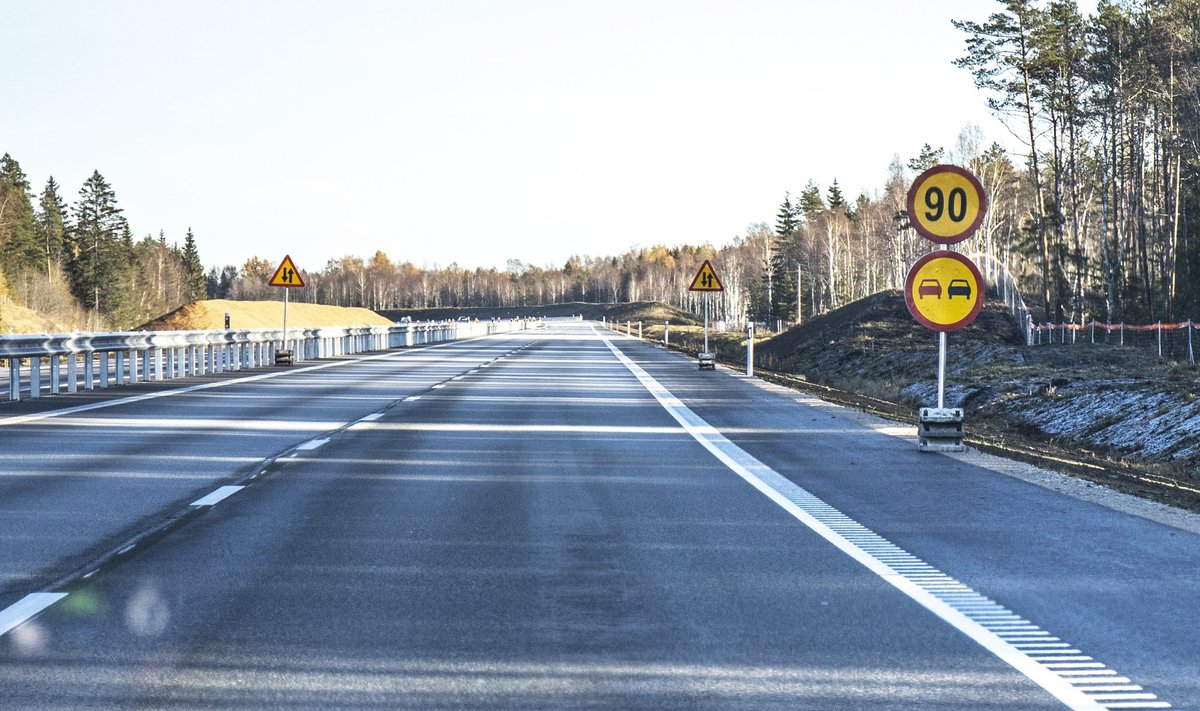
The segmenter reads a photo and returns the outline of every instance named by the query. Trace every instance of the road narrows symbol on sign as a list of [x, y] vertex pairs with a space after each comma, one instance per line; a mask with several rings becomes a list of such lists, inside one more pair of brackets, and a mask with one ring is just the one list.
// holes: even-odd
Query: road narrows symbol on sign
[[723, 291], [723, 286], [717, 276], [715, 271], [709, 261], [705, 260], [703, 264], [691, 283], [689, 287], [689, 291], [714, 291], [719, 292]]
[[970, 324], [978, 315], [983, 303], [983, 280], [978, 268], [970, 259], [956, 252], [940, 250], [927, 254], [914, 264], [907, 277], [905, 287], [905, 298], [909, 311], [918, 322], [934, 331], [951, 331], [960, 329]]
[[922, 236], [936, 243], [946, 245], [954, 244], [970, 237], [978, 228], [982, 222], [988, 206], [986, 194], [978, 178], [967, 169], [951, 165], [937, 165], [923, 172], [913, 183], [907, 195], [907, 212], [910, 224]]
[[296, 268], [289, 255], [285, 255], [281, 263], [268, 283], [272, 287], [304, 287], [304, 282], [298, 269]]

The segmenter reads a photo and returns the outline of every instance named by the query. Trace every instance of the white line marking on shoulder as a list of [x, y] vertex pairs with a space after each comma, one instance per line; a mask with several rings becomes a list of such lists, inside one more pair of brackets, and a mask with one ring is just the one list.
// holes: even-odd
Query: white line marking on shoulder
[[191, 506], [195, 507], [208, 506], [212, 506], [244, 488], [244, 486], [232, 485], [220, 487], [204, 497], [192, 503]]
[[[1074, 711], [1095, 711], [1120, 705], [1095, 699], [1092, 686], [1076, 683], [1081, 676], [1116, 676], [1116, 672], [1097, 662], [1056, 663], [1038, 660], [1014, 644], [1019, 640], [1040, 639], [1059, 642], [1054, 636], [921, 560], [837, 510], [746, 452], [701, 418], [600, 333], [600, 339], [687, 433], [736, 474], [824, 539], [1046, 690]], [[985, 607], [990, 611], [1005, 613], [1003, 621], [977, 617], [976, 611]], [[1172, 708], [1167, 702], [1154, 701], [1142, 708]]]
[[66, 597], [68, 593], [31, 593], [7, 608], [0, 611], [0, 635], [5, 634], [28, 621], [50, 606]]

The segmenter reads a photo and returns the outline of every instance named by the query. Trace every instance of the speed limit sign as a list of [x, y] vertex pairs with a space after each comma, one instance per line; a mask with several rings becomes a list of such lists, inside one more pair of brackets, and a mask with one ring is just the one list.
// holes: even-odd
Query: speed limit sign
[[967, 169], [951, 165], [938, 165], [923, 172], [913, 183], [907, 195], [907, 210], [910, 223], [917, 232], [927, 239], [939, 244], [948, 245], [957, 243], [971, 236], [981, 224], [987, 209], [987, 198], [979, 179]]

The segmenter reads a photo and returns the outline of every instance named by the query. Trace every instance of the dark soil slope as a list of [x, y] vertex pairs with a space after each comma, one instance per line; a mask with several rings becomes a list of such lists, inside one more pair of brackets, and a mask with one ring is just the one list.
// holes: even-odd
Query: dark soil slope
[[[889, 290], [859, 300], [795, 327], [759, 345], [756, 359], [764, 366], [781, 371], [798, 373], [818, 382], [866, 380], [908, 383], [929, 377], [937, 365], [937, 334], [917, 323], [908, 311], [901, 290]], [[1002, 301], [987, 301], [975, 322], [964, 329], [948, 334], [948, 347], [954, 354], [949, 360], [953, 370], [996, 358], [998, 351], [1024, 346], [1022, 333]]]

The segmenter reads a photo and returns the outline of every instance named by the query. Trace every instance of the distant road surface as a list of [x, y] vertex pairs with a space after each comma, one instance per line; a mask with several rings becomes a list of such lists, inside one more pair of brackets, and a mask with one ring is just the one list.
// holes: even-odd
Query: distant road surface
[[559, 322], [537, 331], [403, 350], [0, 406], [0, 708], [443, 709], [999, 709], [1200, 708], [1200, 523], [1184, 513], [1155, 520], [1064, 493], [1070, 483], [1048, 475], [1040, 485], [1009, 474], [1015, 467], [981, 454], [920, 455], [911, 430], [726, 371], [699, 372], [694, 361], [587, 323]]

